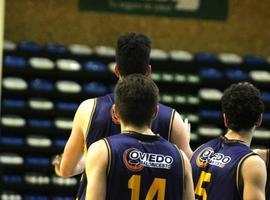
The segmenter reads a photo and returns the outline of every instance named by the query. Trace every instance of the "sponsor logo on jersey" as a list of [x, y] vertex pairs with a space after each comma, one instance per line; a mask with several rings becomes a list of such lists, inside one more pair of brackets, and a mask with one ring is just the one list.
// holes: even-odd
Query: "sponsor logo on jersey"
[[199, 154], [196, 159], [196, 163], [198, 167], [206, 167], [207, 165], [211, 165], [216, 166], [222, 168], [231, 161], [231, 157], [229, 156], [227, 156], [221, 153], [215, 153], [213, 149], [209, 147], [208, 147], [204, 149], [199, 153]]
[[130, 148], [125, 151], [123, 155], [123, 160], [126, 166], [129, 170], [135, 171], [139, 171], [143, 169], [143, 167], [158, 168], [166, 169], [170, 169], [173, 162], [173, 158], [170, 156], [166, 155], [166, 156], [161, 154], [149, 153], [142, 152], [139, 150], [134, 148]]

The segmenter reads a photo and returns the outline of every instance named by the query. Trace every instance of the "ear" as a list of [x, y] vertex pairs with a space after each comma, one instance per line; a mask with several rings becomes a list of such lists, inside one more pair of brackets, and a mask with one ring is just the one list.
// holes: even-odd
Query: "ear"
[[111, 114], [113, 123], [118, 124], [120, 124], [121, 119], [120, 118], [115, 107], [115, 105], [114, 103], [111, 110]]
[[150, 77], [151, 75], [151, 70], [152, 72], [151, 67], [151, 65], [148, 65], [147, 70], [146, 68], [145, 76]]
[[229, 121], [225, 113], [223, 115], [224, 120], [224, 124], [227, 129], [228, 127], [228, 125]]
[[156, 109], [152, 116], [153, 121], [157, 116], [159, 111], [159, 105], [157, 105]]
[[121, 78], [119, 67], [116, 65], [115, 64], [114, 72], [115, 76], [119, 79]]
[[256, 127], [260, 127], [262, 122], [262, 113], [259, 118], [255, 124]]

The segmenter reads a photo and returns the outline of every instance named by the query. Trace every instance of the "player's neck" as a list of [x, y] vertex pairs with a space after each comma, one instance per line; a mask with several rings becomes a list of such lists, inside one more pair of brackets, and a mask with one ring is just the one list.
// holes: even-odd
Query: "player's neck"
[[243, 142], [245, 145], [250, 146], [253, 134], [252, 135], [252, 131], [242, 132], [236, 132], [232, 130], [229, 129], [225, 136], [227, 139], [234, 140], [238, 140], [243, 141]]
[[130, 132], [134, 132], [139, 133], [145, 135], [155, 135], [151, 130], [149, 127], [137, 127], [129, 125], [125, 125], [121, 124], [121, 132], [123, 133]]

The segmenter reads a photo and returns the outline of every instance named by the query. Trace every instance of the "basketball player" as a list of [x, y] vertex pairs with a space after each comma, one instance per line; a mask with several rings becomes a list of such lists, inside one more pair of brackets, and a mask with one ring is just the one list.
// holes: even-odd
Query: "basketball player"
[[151, 122], [156, 117], [158, 110], [158, 88], [151, 79], [139, 74], [134, 74], [128, 76], [117, 84], [115, 92], [115, 106], [113, 107], [115, 118], [121, 123], [121, 134], [114, 135], [98, 141], [91, 145], [86, 160], [87, 188], [86, 199], [93, 200], [99, 199], [124, 200], [130, 199], [134, 200], [145, 199], [171, 200], [176, 199], [194, 199], [193, 185], [190, 164], [188, 158], [177, 147], [153, 132], [151, 130]]
[[270, 163], [269, 165], [270, 159], [270, 149], [255, 149], [254, 152], [255, 152], [259, 155], [260, 155], [263, 160], [265, 161], [267, 168], [267, 177], [266, 192], [266, 200], [270, 200], [270, 179], [269, 181], [270, 177]]
[[224, 93], [221, 102], [224, 115], [224, 123], [228, 130], [225, 135], [209, 141], [198, 148], [194, 153], [191, 160], [195, 192], [196, 199], [199, 199], [238, 200], [242, 199], [247, 200], [265, 200], [266, 170], [265, 165], [262, 159], [249, 148], [256, 127], [260, 126], [264, 109], [264, 105], [260, 98], [259, 90], [255, 88], [252, 84], [246, 82], [231, 85]]
[[[63, 153], [62, 156], [57, 156], [54, 160], [56, 174], [58, 175], [67, 177], [76, 175], [84, 172], [84, 153], [87, 154], [87, 150], [92, 143], [107, 136], [120, 133], [120, 127], [117, 121], [111, 115], [111, 109], [114, 102], [113, 94], [109, 94], [101, 97], [87, 100], [81, 103], [75, 114], [71, 134], [68, 140]], [[117, 42], [116, 53], [116, 61], [115, 74], [120, 80], [124, 77], [130, 74], [137, 73], [143, 74], [146, 76], [151, 76], [151, 67], [149, 63], [150, 59], [151, 41], [147, 36], [137, 33], [127, 33], [119, 38]], [[187, 127], [178, 113], [173, 109], [159, 103], [159, 111], [155, 119], [152, 124], [152, 131], [159, 134], [164, 138], [176, 144], [190, 158], [192, 151], [189, 145], [189, 132]], [[78, 198], [84, 192], [86, 184], [85, 172], [82, 177], [80, 187], [78, 193]]]

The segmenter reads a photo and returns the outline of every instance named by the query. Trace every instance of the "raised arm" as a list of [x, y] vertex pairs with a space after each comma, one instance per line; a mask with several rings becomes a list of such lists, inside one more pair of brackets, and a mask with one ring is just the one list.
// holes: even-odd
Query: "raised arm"
[[265, 164], [262, 159], [259, 156], [255, 155], [249, 157], [244, 161], [242, 165], [241, 172], [243, 179], [244, 190], [243, 191], [243, 200], [265, 200], [265, 195], [266, 175], [266, 169]]
[[187, 156], [190, 159], [192, 155], [192, 150], [190, 146], [190, 124], [184, 123], [181, 117], [178, 112], [175, 112], [171, 134], [171, 142], [177, 145], [177, 147], [183, 151]]
[[108, 155], [108, 150], [107, 148], [104, 140], [99, 140], [99, 141], [92, 144], [89, 149], [89, 152], [86, 159], [86, 170], [87, 180], [86, 199], [89, 200], [105, 200], [106, 196], [106, 179], [107, 175]]
[[57, 175], [67, 177], [73, 176], [82, 173], [84, 170], [85, 165], [84, 156], [85, 135], [89, 121], [91, 113], [93, 109], [94, 103], [94, 99], [90, 99], [81, 103], [76, 112], [73, 120], [73, 124], [71, 133], [69, 138], [65, 146], [64, 152], [54, 164], [55, 164], [55, 171]]

